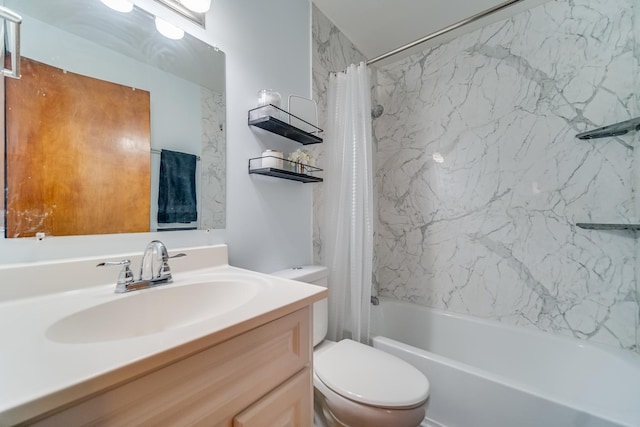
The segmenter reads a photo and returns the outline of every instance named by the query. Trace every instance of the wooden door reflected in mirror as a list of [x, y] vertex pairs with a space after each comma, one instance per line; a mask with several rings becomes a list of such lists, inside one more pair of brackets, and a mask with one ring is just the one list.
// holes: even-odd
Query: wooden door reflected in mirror
[[56, 236], [91, 234], [104, 234], [149, 231], [150, 201], [150, 101], [149, 92], [69, 72], [36, 61], [22, 58], [22, 79], [6, 79], [6, 237], [28, 237], [40, 232]]

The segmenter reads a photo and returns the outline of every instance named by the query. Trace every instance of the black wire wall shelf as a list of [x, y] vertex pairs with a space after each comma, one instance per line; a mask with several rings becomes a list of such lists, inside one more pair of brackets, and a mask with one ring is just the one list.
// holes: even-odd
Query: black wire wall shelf
[[632, 119], [620, 122], [578, 134], [575, 136], [579, 139], [585, 140], [619, 136], [624, 135], [631, 131], [636, 131], [640, 130], [640, 116]]
[[640, 224], [632, 224], [610, 223], [575, 223], [578, 227], [589, 230], [605, 230], [603, 231], [612, 230], [621, 230], [636, 231], [640, 231]]
[[[583, 140], [587, 140], [619, 136], [624, 135], [630, 132], [640, 131], [640, 116], [632, 119], [627, 120], [595, 129], [577, 134], [576, 138]], [[576, 223], [576, 226], [588, 230], [597, 230], [610, 231], [615, 230], [640, 231], [640, 224], [620, 223]]]
[[322, 171], [322, 169], [312, 166], [306, 165], [272, 156], [266, 156], [249, 159], [248, 174], [257, 174], [306, 183], [323, 182], [322, 178], [314, 175]]
[[270, 104], [250, 110], [248, 114], [248, 123], [249, 125], [258, 127], [305, 145], [323, 143], [323, 139], [317, 135], [323, 132], [320, 128], [276, 106]]

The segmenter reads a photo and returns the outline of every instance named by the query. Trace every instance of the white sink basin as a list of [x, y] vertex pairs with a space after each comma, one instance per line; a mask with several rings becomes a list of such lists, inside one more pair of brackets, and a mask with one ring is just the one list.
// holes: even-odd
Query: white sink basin
[[93, 343], [139, 337], [185, 326], [221, 315], [235, 309], [256, 297], [261, 287], [258, 282], [234, 280], [215, 280], [178, 286], [174, 284], [170, 284], [151, 289], [135, 291], [126, 294], [114, 295], [114, 300], [74, 313], [61, 319], [50, 326], [45, 335], [52, 341], [64, 343]]

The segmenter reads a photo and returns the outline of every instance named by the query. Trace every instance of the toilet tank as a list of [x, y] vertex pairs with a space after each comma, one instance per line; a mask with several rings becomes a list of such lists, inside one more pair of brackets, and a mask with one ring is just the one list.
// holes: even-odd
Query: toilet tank
[[[294, 280], [319, 286], [328, 287], [328, 268], [324, 266], [311, 265], [303, 266], [290, 268], [271, 273], [271, 275], [287, 279]], [[326, 298], [313, 304], [313, 345], [315, 346], [324, 340], [327, 334], [328, 322], [328, 302]]]

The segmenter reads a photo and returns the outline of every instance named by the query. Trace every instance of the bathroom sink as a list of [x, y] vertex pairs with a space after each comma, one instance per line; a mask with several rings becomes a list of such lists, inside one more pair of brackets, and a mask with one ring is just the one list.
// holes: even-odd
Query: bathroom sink
[[46, 337], [53, 341], [63, 343], [92, 343], [133, 338], [157, 333], [186, 326], [212, 318], [236, 309], [256, 297], [261, 287], [258, 282], [239, 280], [213, 280], [178, 286], [174, 284], [113, 296], [114, 300], [73, 313], [52, 324], [46, 331]]

